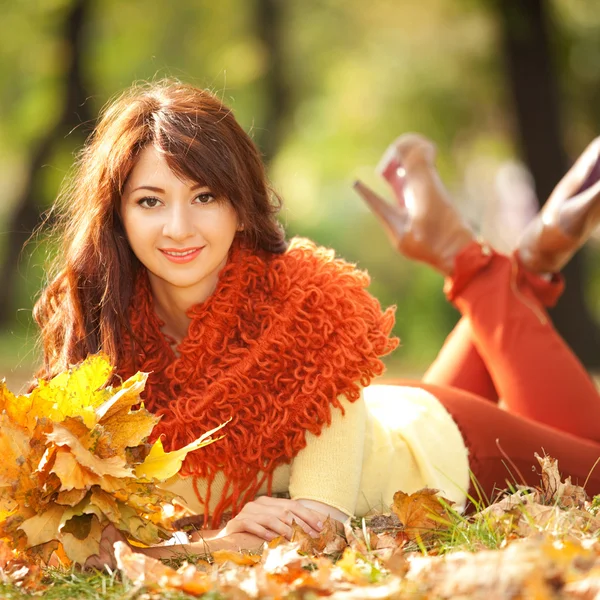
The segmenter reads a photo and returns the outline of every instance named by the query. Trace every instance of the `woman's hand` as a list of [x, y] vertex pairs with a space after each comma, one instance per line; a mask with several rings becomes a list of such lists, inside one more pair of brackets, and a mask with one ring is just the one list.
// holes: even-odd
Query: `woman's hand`
[[290, 541], [293, 533], [292, 526], [293, 520], [307, 533], [312, 536], [317, 536], [321, 530], [327, 515], [304, 506], [299, 501], [261, 496], [255, 500], [246, 504], [240, 512], [228, 522], [225, 528], [220, 532], [219, 536], [225, 536], [237, 533], [250, 533], [266, 541], [269, 541], [281, 535]]

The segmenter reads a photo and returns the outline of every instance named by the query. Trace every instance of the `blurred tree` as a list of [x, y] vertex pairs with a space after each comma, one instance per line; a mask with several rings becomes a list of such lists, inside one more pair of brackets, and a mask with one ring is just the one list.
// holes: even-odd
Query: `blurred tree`
[[13, 308], [14, 294], [19, 257], [25, 243], [39, 222], [44, 206], [44, 196], [41, 190], [42, 168], [51, 158], [57, 147], [68, 133], [82, 123], [92, 120], [86, 102], [88, 97], [82, 71], [82, 57], [84, 53], [84, 30], [91, 6], [91, 0], [74, 0], [66, 9], [61, 35], [62, 47], [61, 56], [65, 56], [65, 66], [63, 102], [55, 122], [41, 138], [34, 142], [29, 161], [23, 190], [17, 201], [8, 226], [7, 246], [0, 269], [0, 279], [3, 283], [3, 293], [0, 297], [0, 326], [4, 326], [13, 319]]
[[[553, 25], [546, 0], [496, 0], [494, 4], [501, 23], [502, 43], [508, 80], [512, 95], [517, 124], [517, 134], [523, 156], [534, 178], [538, 198], [545, 200], [570, 165], [564, 142], [558, 77], [553, 58], [550, 40]], [[563, 272], [568, 284], [560, 302], [551, 312], [555, 326], [586, 366], [596, 368], [600, 366], [600, 330], [591, 315], [584, 298], [584, 278], [581, 255], [574, 256]]]
[[286, 80], [285, 49], [283, 44], [284, 36], [284, 0], [255, 0], [255, 9], [254, 20], [257, 36], [263, 45], [266, 58], [266, 63], [262, 77], [263, 93], [264, 98], [263, 103], [262, 127], [258, 131], [255, 140], [262, 151], [266, 161], [270, 162], [279, 151], [286, 133], [286, 127], [290, 120], [292, 109], [292, 98], [289, 86], [290, 82]]

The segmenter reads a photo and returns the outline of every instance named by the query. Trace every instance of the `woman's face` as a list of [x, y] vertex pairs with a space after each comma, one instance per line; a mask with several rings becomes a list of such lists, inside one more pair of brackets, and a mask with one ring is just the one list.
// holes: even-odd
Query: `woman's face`
[[231, 245], [239, 225], [236, 213], [229, 200], [224, 198], [218, 199], [213, 196], [210, 189], [194, 181], [182, 180], [172, 172], [162, 155], [152, 146], [148, 146], [141, 152], [138, 160], [130, 174], [121, 199], [121, 212], [124, 228], [130, 245], [137, 258], [147, 268], [154, 293], [185, 294], [186, 298], [194, 297], [198, 303], [204, 301], [215, 289], [220, 269], [225, 265]]

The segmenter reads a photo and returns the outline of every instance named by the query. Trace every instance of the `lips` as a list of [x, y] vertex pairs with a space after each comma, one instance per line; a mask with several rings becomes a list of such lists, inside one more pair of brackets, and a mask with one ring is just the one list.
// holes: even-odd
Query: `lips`
[[160, 251], [169, 261], [177, 263], [185, 263], [189, 262], [193, 260], [200, 254], [204, 247], [195, 247], [193, 248], [176, 249], [174, 248], [165, 248], [159, 249]]

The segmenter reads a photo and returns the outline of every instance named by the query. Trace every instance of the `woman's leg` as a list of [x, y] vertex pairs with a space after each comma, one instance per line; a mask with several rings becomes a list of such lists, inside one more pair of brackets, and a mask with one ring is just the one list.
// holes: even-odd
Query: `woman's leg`
[[[426, 263], [447, 276], [447, 294], [471, 325], [473, 343], [488, 369], [497, 390], [512, 412], [577, 436], [600, 441], [600, 398], [593, 383], [580, 363], [553, 328], [543, 306], [551, 303], [539, 299], [540, 295], [552, 295], [560, 292], [560, 282], [547, 282], [521, 268], [517, 259], [500, 256], [473, 241], [473, 235], [453, 207], [434, 167], [435, 147], [422, 137], [411, 134], [399, 137], [390, 147], [381, 162], [381, 171], [396, 195], [396, 205], [391, 205], [358, 181], [355, 187], [382, 223], [394, 245], [406, 257]], [[548, 205], [532, 223], [519, 247], [519, 252], [524, 263], [533, 271], [541, 265], [562, 265], [583, 242], [593, 226], [600, 223], [600, 181], [588, 187], [596, 164], [600, 164], [600, 139], [588, 148], [557, 187]], [[575, 411], [570, 405], [575, 398]]]
[[423, 377], [423, 382], [441, 386], [453, 386], [494, 402], [498, 402], [498, 394], [492, 379], [484, 362], [474, 344], [472, 338], [472, 328], [468, 318], [462, 317], [448, 337], [439, 353]]
[[457, 255], [453, 276], [446, 281], [447, 296], [470, 322], [473, 342], [488, 368], [493, 381], [509, 412], [588, 440], [600, 441], [600, 397], [593, 382], [581, 364], [553, 327], [539, 298], [544, 296], [545, 304], [551, 304], [552, 296], [557, 296], [561, 290], [561, 283], [556, 281], [548, 282], [527, 272], [520, 267], [517, 259], [499, 255], [473, 242]]
[[[424, 384], [420, 382], [402, 382], [402, 384], [423, 388], [436, 396], [452, 416], [462, 434], [469, 453], [469, 464], [475, 480], [485, 499], [490, 500], [495, 496], [495, 490], [504, 490], [508, 484], [540, 485], [539, 469], [533, 469], [535, 462], [534, 453], [546, 454], [558, 460], [561, 473], [565, 476], [570, 476], [575, 484], [582, 485], [587, 481], [586, 490], [591, 495], [600, 494], [600, 465], [593, 468], [600, 455], [600, 444], [580, 438], [548, 426], [528, 420], [505, 411], [487, 401], [458, 389]], [[473, 486], [469, 493], [477, 499], [477, 491]]]

